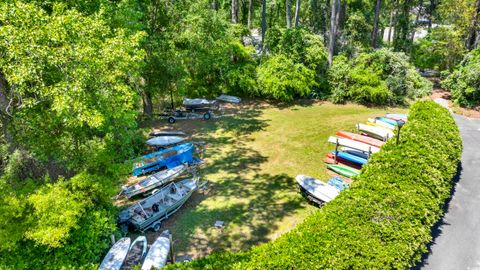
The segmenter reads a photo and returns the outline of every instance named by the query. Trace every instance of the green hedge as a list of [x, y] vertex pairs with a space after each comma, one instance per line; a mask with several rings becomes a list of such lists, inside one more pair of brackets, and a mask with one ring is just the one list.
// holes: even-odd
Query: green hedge
[[442, 217], [445, 199], [449, 198], [452, 186], [452, 180], [456, 172], [462, 149], [462, 144], [458, 129], [453, 119], [447, 110], [431, 101], [419, 101], [412, 106], [408, 122], [402, 130], [401, 143], [398, 147], [394, 140], [389, 141], [380, 152], [372, 157], [350, 189], [343, 191], [340, 196], [306, 219], [301, 225], [272, 242], [241, 253], [216, 253], [201, 259], [182, 265], [171, 265], [169, 269], [349, 269], [408, 268], [416, 264], [427, 250], [426, 245], [432, 240], [431, 227]]

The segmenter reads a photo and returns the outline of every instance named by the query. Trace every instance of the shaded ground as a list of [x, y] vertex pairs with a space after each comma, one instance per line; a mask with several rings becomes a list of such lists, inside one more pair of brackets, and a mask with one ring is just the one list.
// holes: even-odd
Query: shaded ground
[[[176, 129], [192, 134], [191, 139], [207, 141], [207, 151], [203, 154], [206, 164], [202, 171], [202, 179], [208, 181], [207, 189], [196, 192], [184, 207], [162, 225], [162, 229], [170, 229], [173, 234], [175, 255], [204, 256], [213, 251], [226, 250], [234, 251], [247, 249], [253, 245], [268, 242], [293, 228], [316, 208], [308, 204], [297, 191], [294, 180], [295, 175], [302, 173], [323, 179], [328, 177], [322, 160], [326, 152], [333, 151], [333, 146], [327, 143], [328, 136], [333, 135], [337, 130], [354, 131], [354, 125], [359, 122], [365, 122], [368, 118], [392, 112], [390, 108], [369, 108], [357, 105], [335, 105], [328, 103], [313, 103], [309, 101], [302, 101], [293, 107], [280, 104], [271, 105], [263, 102], [248, 101], [239, 107], [231, 106], [225, 110], [225, 117], [208, 121], [198, 120], [184, 120], [169, 126], [164, 119], [144, 124], [155, 129]], [[224, 228], [217, 228], [213, 226], [216, 220], [225, 221]], [[152, 243], [158, 234], [150, 231], [146, 235]], [[403, 113], [405, 109], [392, 110]]]

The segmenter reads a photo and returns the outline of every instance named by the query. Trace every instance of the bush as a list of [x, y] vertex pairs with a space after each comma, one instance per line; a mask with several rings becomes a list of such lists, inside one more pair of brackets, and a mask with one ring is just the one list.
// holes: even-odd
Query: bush
[[415, 65], [417, 67], [421, 69], [431, 69], [440, 71], [453, 69], [458, 62], [460, 62], [466, 50], [464, 43], [459, 33], [448, 27], [435, 27], [437, 28], [432, 28], [426, 37], [417, 41], [413, 47], [411, 58]]
[[426, 245], [432, 240], [431, 227], [442, 217], [444, 201], [449, 197], [452, 186], [452, 179], [456, 173], [462, 149], [462, 145], [458, 129], [448, 110], [431, 101], [419, 101], [412, 106], [408, 122], [402, 131], [401, 144], [397, 146], [394, 140], [389, 141], [378, 154], [374, 154], [350, 188], [344, 191], [335, 199], [309, 217], [295, 229], [274, 241], [241, 253], [216, 253], [188, 264], [170, 266], [166, 269], [381, 269], [407, 269], [416, 264], [427, 250]]
[[452, 96], [455, 102], [461, 106], [470, 107], [474, 107], [480, 105], [480, 49], [476, 49], [466, 55], [464, 59], [450, 75], [442, 82], [442, 86], [452, 92]]
[[315, 72], [309, 69], [302, 64], [297, 64], [283, 54], [279, 54], [271, 57], [264, 62], [257, 68], [258, 86], [261, 94], [267, 97], [277, 99], [283, 101], [291, 101], [296, 97], [304, 97], [310, 94], [313, 86], [317, 85], [315, 81]]
[[367, 104], [399, 104], [404, 103], [406, 97], [411, 98], [415, 98], [422, 97], [430, 93], [432, 86], [431, 82], [421, 77], [409, 62], [405, 54], [396, 52], [386, 49], [382, 49], [369, 53], [362, 53], [357, 57], [349, 61], [343, 56], [336, 57], [332, 66], [329, 72], [329, 82], [331, 90], [331, 100], [336, 103], [351, 101]]

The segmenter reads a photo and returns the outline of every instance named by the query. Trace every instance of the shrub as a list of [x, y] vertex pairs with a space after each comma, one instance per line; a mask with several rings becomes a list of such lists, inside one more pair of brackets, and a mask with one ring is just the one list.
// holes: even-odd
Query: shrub
[[257, 68], [258, 86], [261, 94], [267, 97], [277, 99], [283, 101], [291, 101], [295, 97], [305, 97], [311, 93], [312, 89], [316, 84], [314, 71], [309, 69], [302, 64], [295, 63], [286, 56], [282, 54], [278, 54], [271, 57], [264, 62]]
[[418, 98], [426, 95], [432, 90], [432, 84], [417, 73], [405, 54], [396, 52], [386, 49], [382, 49], [369, 53], [362, 53], [357, 57], [349, 61], [343, 56], [336, 57], [332, 66], [329, 72], [329, 82], [331, 90], [331, 100], [336, 103], [351, 101], [369, 104], [400, 104], [404, 102], [406, 97], [411, 98]]
[[406, 269], [414, 265], [427, 250], [426, 246], [431, 240], [431, 228], [441, 217], [445, 200], [449, 197], [452, 186], [452, 179], [456, 172], [462, 148], [459, 132], [448, 110], [431, 101], [419, 101], [412, 106], [408, 122], [402, 131], [401, 142], [397, 147], [394, 140], [389, 141], [378, 154], [374, 154], [350, 188], [344, 191], [335, 199], [309, 217], [295, 229], [274, 241], [241, 253], [216, 253], [188, 264], [170, 266], [166, 269], [381, 269]]
[[455, 102], [461, 106], [470, 107], [476, 106], [480, 104], [480, 49], [476, 49], [466, 55], [464, 59], [450, 75], [442, 82], [442, 86], [452, 92], [452, 96]]
[[413, 48], [411, 58], [415, 65], [417, 67], [421, 69], [432, 69], [440, 71], [453, 69], [457, 63], [461, 60], [466, 50], [464, 43], [459, 33], [448, 27], [436, 27], [431, 29], [426, 37], [415, 42]]

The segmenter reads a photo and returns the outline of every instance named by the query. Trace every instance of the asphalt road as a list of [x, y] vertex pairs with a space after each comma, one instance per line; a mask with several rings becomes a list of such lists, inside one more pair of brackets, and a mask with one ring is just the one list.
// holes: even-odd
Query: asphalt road
[[480, 120], [472, 120], [462, 116], [455, 115], [455, 120], [459, 127], [463, 142], [463, 151], [458, 181], [454, 188], [453, 196], [447, 206], [446, 212], [444, 217], [437, 228], [433, 230], [434, 241], [430, 247], [431, 251], [424, 259], [422, 264], [414, 268], [417, 269], [453, 270], [458, 269], [480, 269]]

